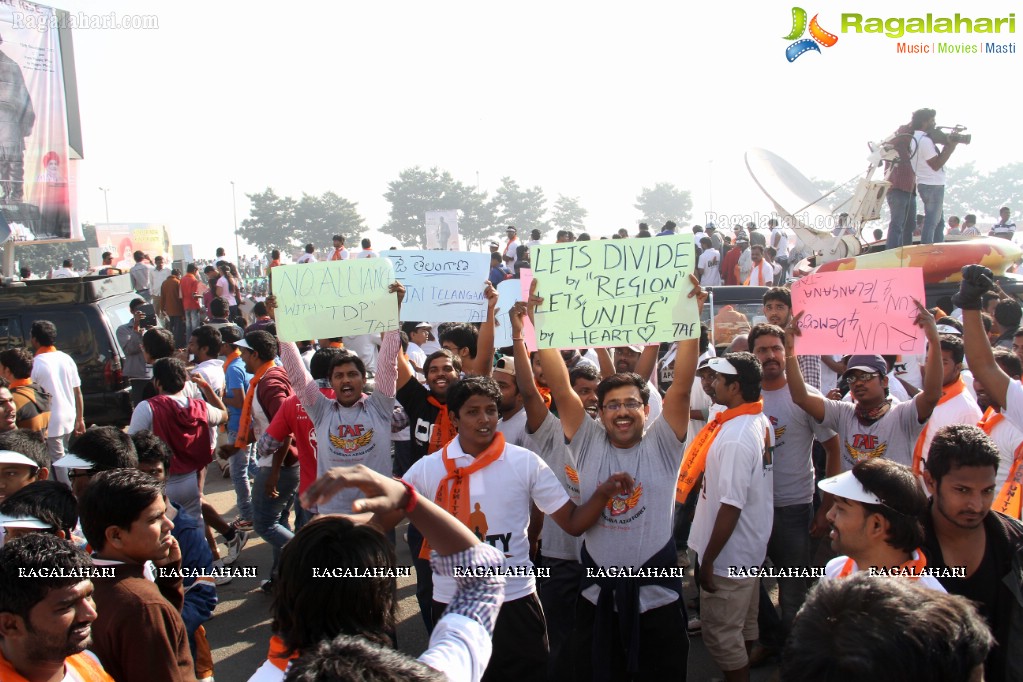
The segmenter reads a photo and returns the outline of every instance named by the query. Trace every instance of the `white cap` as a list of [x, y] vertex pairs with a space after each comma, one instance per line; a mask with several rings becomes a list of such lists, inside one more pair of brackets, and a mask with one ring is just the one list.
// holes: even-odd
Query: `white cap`
[[851, 470], [838, 475], [821, 480], [818, 485], [821, 491], [843, 498], [869, 504], [884, 504], [880, 498], [866, 490]]
[[51, 529], [52, 525], [37, 518], [29, 516], [11, 516], [0, 514], [0, 527], [21, 528], [38, 530]]
[[53, 462], [53, 466], [65, 468], [84, 469], [92, 469], [96, 466], [94, 463], [82, 457], [72, 453], [69, 453], [57, 461]]
[[718, 373], [723, 374], [738, 375], [737, 369], [726, 359], [722, 357], [716, 357], [708, 359], [706, 367]]
[[962, 336], [962, 332], [955, 327], [945, 324], [937, 325], [936, 329], [939, 334], [949, 334], [958, 336]]
[[40, 468], [39, 464], [23, 454], [17, 452], [6, 450], [0, 450], [0, 464], [4, 464], [25, 465], [36, 468]]

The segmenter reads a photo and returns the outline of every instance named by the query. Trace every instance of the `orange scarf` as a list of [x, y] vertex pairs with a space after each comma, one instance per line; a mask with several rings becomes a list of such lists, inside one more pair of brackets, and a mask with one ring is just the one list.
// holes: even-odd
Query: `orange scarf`
[[[922, 430], [916, 442], [914, 450], [912, 468], [915, 475], [922, 476], [923, 448], [930, 426], [928, 422], [928, 426]], [[943, 388], [943, 393], [936, 406], [940, 406], [955, 397], [963, 393], [966, 388], [965, 382], [961, 375], [958, 380], [952, 384]]]
[[[992, 509], [1018, 520], [1023, 512], [1023, 501], [1020, 496], [1023, 492], [1023, 442], [1016, 449], [1009, 473], [1001, 489], [992, 504]], [[989, 437], [997, 424], [1004, 420], [1004, 416], [989, 406], [978, 425]]]
[[428, 455], [444, 447], [452, 440], [456, 437], [457, 433], [451, 422], [446, 403], [442, 403], [431, 395], [426, 398], [430, 404], [438, 408], [439, 413], [434, 424], [429, 443]]
[[47, 346], [41, 346], [36, 350], [35, 355], [40, 355], [46, 353], [56, 352], [57, 348], [52, 345]]
[[[760, 264], [754, 269], [758, 270], [760, 283], [758, 286], [765, 286], [769, 285], [768, 281], [765, 278], [763, 270], [764, 269], [765, 261], [761, 260]], [[744, 283], [744, 285], [749, 285], [752, 278], [752, 274], [753, 270], [751, 268], [751, 272]]]
[[[444, 445], [442, 459], [447, 473], [438, 486], [434, 501], [439, 506], [447, 511], [470, 529], [470, 477], [475, 472], [481, 470], [498, 459], [505, 450], [505, 439], [503, 433], [497, 432], [493, 440], [474, 460], [467, 468], [457, 468], [454, 459], [448, 459], [448, 445]], [[428, 542], [424, 540], [419, 557], [423, 559], [430, 559], [430, 548]]]
[[552, 394], [550, 389], [537, 385], [537, 388], [544, 402], [546, 408], [549, 410], [552, 404]]
[[240, 360], [241, 354], [241, 350], [236, 349], [226, 356], [223, 366], [223, 370], [225, 374], [233, 363]]
[[[72, 672], [71, 679], [79, 679], [85, 682], [113, 682], [113, 678], [101, 668], [99, 664], [86, 653], [82, 652], [65, 658], [65, 674]], [[19, 674], [9, 662], [0, 653], [0, 678], [6, 682], [28, 682], [27, 678]]]
[[333, 254], [332, 253], [331, 261], [336, 261], [341, 260], [341, 256], [342, 248], [336, 248]]
[[285, 673], [291, 660], [297, 659], [301, 654], [297, 651], [287, 655], [287, 647], [281, 638], [277, 635], [273, 635], [270, 640], [269, 648], [267, 656], [267, 660], [275, 667]]
[[[923, 552], [918, 548], [916, 552], [918, 559], [911, 558], [906, 562], [899, 565], [898, 569], [903, 571], [908, 575], [904, 576], [915, 580], [922, 576], [923, 572], [927, 565], [926, 559]], [[855, 562], [852, 558], [847, 558], [837, 578], [842, 578], [846, 577], [852, 573]]]
[[705, 470], [707, 454], [722, 425], [733, 418], [744, 415], [761, 414], [763, 410], [763, 400], [749, 403], [717, 413], [701, 430], [693, 440], [686, 452], [682, 462], [676, 487], [676, 501], [683, 504], [695, 485], [700, 476]]
[[10, 382], [9, 387], [11, 390], [24, 386], [29, 386], [32, 382], [31, 378], [26, 378], [24, 379], [16, 379]]
[[275, 365], [272, 359], [258, 368], [251, 381], [245, 396], [236, 440], [235, 447], [240, 448], [245, 448], [251, 441], [250, 433], [252, 422], [252, 407], [255, 396], [257, 385], [265, 373]]

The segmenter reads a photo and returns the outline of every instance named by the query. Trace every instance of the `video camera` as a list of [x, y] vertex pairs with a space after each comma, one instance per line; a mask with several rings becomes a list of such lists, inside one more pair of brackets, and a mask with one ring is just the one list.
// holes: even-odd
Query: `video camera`
[[963, 134], [962, 131], [966, 130], [966, 126], [957, 125], [953, 127], [936, 127], [928, 133], [928, 134], [935, 143], [942, 144], [955, 143], [969, 145], [972, 139], [972, 134]]

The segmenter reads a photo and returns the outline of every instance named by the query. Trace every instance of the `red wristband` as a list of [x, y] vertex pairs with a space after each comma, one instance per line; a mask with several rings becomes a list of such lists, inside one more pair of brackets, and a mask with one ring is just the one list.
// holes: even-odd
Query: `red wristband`
[[406, 489], [408, 494], [408, 501], [402, 510], [407, 514], [413, 511], [416, 507], [418, 503], [418, 494], [415, 488], [408, 482], [400, 478], [397, 479]]

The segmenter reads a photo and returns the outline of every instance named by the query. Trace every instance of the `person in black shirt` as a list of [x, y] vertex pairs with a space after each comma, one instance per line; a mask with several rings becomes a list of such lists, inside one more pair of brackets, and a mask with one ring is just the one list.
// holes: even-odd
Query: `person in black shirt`
[[[949, 593], [961, 595], [974, 601], [990, 626], [996, 642], [985, 662], [985, 679], [994, 682], [1023, 680], [1023, 660], [1018, 651], [1023, 632], [1023, 524], [992, 509], [999, 455], [997, 447], [981, 429], [971, 425], [955, 424], [940, 429], [931, 444], [924, 474], [925, 483], [932, 496], [930, 508], [924, 517], [925, 537], [923, 548], [929, 568], [937, 571], [935, 575]], [[965, 569], [962, 576], [953, 576], [956, 571], [944, 569]]]

